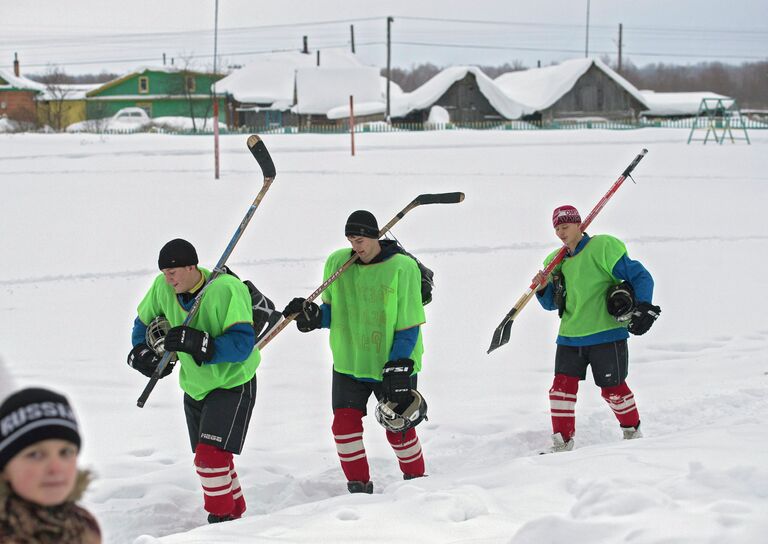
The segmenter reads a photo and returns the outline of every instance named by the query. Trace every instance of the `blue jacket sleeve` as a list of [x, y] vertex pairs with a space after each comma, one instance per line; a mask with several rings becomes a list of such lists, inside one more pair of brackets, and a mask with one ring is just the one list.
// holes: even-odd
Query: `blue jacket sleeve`
[[321, 311], [321, 328], [330, 328], [331, 322], [331, 305], [326, 303], [322, 303], [320, 307]]
[[246, 360], [253, 350], [255, 345], [255, 333], [253, 327], [248, 323], [239, 323], [229, 328], [221, 335], [214, 339], [215, 350], [212, 360], [205, 364], [216, 364], [224, 362], [233, 363], [242, 362]]
[[145, 343], [146, 339], [146, 334], [147, 326], [137, 316], [134, 322], [132, 334], [132, 344], [134, 347], [139, 344]]
[[616, 264], [612, 271], [614, 276], [631, 284], [634, 290], [636, 301], [651, 303], [652, 299], [654, 284], [652, 276], [640, 262], [632, 260], [625, 254]]
[[552, 282], [549, 282], [546, 287], [543, 291], [536, 291], [536, 297], [542, 307], [546, 310], [558, 310], [554, 302], [554, 288]]
[[420, 329], [420, 326], [416, 326], [407, 329], [396, 331], [393, 338], [393, 344], [389, 356], [389, 360], [392, 361], [400, 359], [409, 358], [415, 347]]

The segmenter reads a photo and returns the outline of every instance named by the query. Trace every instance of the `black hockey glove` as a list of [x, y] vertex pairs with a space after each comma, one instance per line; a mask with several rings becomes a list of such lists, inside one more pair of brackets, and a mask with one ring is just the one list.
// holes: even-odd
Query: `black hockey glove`
[[411, 381], [410, 377], [414, 367], [414, 361], [410, 359], [399, 359], [385, 363], [383, 370], [382, 393], [385, 400], [400, 404], [409, 402], [411, 397]]
[[[156, 369], [160, 359], [146, 344], [142, 343], [135, 346], [130, 352], [127, 359], [127, 364], [147, 377], [151, 377]], [[171, 374], [174, 364], [169, 361], [159, 378], [163, 378]]]
[[628, 331], [635, 335], [641, 335], [647, 332], [651, 327], [661, 312], [660, 307], [646, 302], [639, 302], [632, 313], [628, 327]]
[[313, 330], [321, 328], [322, 320], [322, 312], [319, 306], [313, 302], [307, 302], [305, 298], [298, 297], [291, 300], [282, 312], [283, 316], [287, 317], [294, 314], [297, 314], [295, 319], [298, 330], [302, 332], [309, 332]]
[[166, 335], [164, 345], [166, 350], [170, 351], [183, 352], [190, 354], [199, 366], [206, 362], [211, 361], [214, 355], [214, 340], [209, 333], [187, 326], [178, 326], [170, 329]]

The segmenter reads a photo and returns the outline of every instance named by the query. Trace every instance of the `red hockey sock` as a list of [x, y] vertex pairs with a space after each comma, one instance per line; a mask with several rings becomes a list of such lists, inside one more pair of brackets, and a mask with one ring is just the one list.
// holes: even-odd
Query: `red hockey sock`
[[414, 428], [407, 430], [403, 438], [403, 433], [395, 433], [387, 431], [386, 436], [398, 459], [399, 465], [404, 475], [415, 477], [423, 476], [425, 471], [424, 461], [420, 444]]
[[602, 396], [610, 406], [621, 426], [626, 427], [635, 427], [639, 424], [640, 418], [634, 399], [634, 395], [625, 382], [617, 386], [602, 388]]
[[563, 375], [565, 374], [556, 374], [554, 378], [552, 387], [549, 392], [551, 415], [553, 434], [561, 433], [564, 441], [568, 441], [575, 433], [575, 409], [579, 384], [579, 378]]
[[198, 443], [195, 452], [194, 463], [203, 488], [204, 498], [204, 507], [206, 511], [218, 516], [231, 515], [235, 507], [232, 488], [232, 481], [230, 465], [232, 461], [233, 454], [208, 444]]
[[232, 492], [234, 504], [232, 515], [235, 518], [241, 518], [246, 509], [246, 503], [234, 465], [233, 461], [230, 461], [230, 475], [232, 482]]
[[370, 480], [368, 463], [363, 442], [363, 427], [362, 422], [363, 412], [359, 410], [348, 408], [335, 409], [332, 430], [342, 469], [348, 481], [357, 481], [366, 482]]

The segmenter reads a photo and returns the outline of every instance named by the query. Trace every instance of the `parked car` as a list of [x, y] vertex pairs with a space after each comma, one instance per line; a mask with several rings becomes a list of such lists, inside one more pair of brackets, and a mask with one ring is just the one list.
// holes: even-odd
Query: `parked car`
[[153, 122], [144, 109], [136, 107], [127, 107], [119, 110], [112, 117], [95, 120], [89, 120], [76, 123], [69, 125], [66, 129], [67, 132], [90, 132], [113, 131], [124, 131], [128, 132], [141, 130]]

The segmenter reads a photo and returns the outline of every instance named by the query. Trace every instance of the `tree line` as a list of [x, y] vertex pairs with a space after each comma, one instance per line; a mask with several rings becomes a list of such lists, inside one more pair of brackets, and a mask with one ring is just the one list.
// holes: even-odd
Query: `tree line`
[[[638, 67], [630, 60], [623, 63], [620, 71], [611, 59], [603, 58], [605, 62], [639, 89], [661, 92], [707, 91], [729, 96], [736, 99], [741, 108], [768, 109], [768, 61], [749, 62], [738, 65], [725, 64], [720, 62], [703, 62], [693, 65], [683, 65], [659, 63]], [[431, 63], [425, 63], [407, 68], [392, 68], [392, 81], [398, 84], [406, 92], [413, 91], [445, 68]], [[39, 75], [30, 74], [29, 78], [46, 84], [81, 83], [102, 83], [118, 78], [119, 74], [104, 72], [97, 74], [69, 75], [56, 68]], [[481, 70], [491, 78], [495, 78], [504, 73], [528, 69], [521, 61], [516, 60], [510, 63], [492, 66], [478, 66]], [[387, 73], [382, 68], [382, 74]]]
[[[624, 62], [621, 70], [609, 59], [601, 59], [640, 90], [652, 90], [658, 92], [670, 92], [703, 91], [712, 92], [735, 98], [741, 108], [763, 109], [768, 108], [768, 60], [731, 65], [718, 62], [704, 62], [693, 65], [682, 65], [658, 63], [638, 67], [630, 61]], [[406, 92], [414, 90], [445, 68], [429, 63], [425, 63], [407, 68], [392, 68], [392, 81], [398, 84]], [[529, 69], [521, 61], [515, 61], [498, 66], [478, 66], [486, 74], [493, 79], [506, 72]]]

